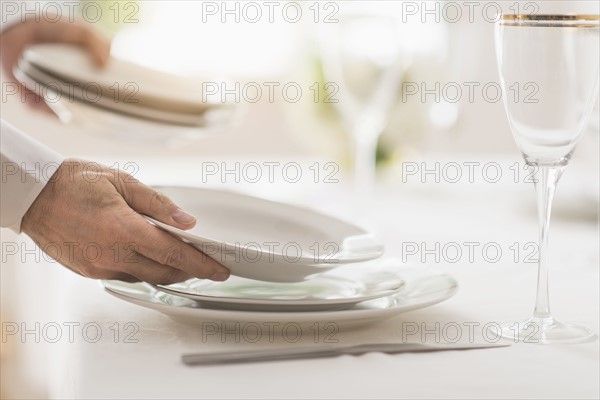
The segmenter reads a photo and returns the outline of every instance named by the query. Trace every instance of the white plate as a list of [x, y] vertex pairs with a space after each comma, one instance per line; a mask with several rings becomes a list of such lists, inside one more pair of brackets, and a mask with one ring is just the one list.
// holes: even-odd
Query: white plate
[[154, 287], [160, 290], [175, 295], [198, 301], [207, 306], [239, 310], [278, 311], [318, 311], [348, 308], [360, 302], [391, 295], [399, 292], [404, 287], [404, 281], [396, 275], [389, 273], [366, 273], [363, 279], [351, 279], [331, 274], [323, 274], [306, 281], [295, 283], [276, 283], [264, 282], [234, 277], [225, 282], [214, 282], [205, 280], [193, 279], [183, 282], [166, 286], [160, 285]]
[[226, 191], [180, 187], [156, 187], [183, 209], [196, 216], [198, 223], [192, 230], [183, 231], [150, 218], [151, 222], [190, 243], [209, 256], [229, 268], [233, 275], [253, 279], [276, 282], [299, 282], [312, 275], [332, 269], [344, 264], [370, 260], [383, 256], [383, 245], [370, 233], [359, 227], [308, 209]]
[[275, 323], [280, 324], [292, 323], [307, 326], [323, 325], [331, 323], [346, 327], [358, 327], [382, 321], [404, 312], [422, 308], [439, 303], [451, 297], [457, 292], [458, 283], [448, 275], [429, 271], [423, 268], [407, 269], [402, 268], [401, 275], [406, 282], [404, 290], [395, 295], [362, 302], [348, 309], [333, 311], [290, 312], [247, 311], [229, 310], [209, 308], [193, 300], [160, 291], [145, 283], [128, 283], [117, 281], [103, 281], [102, 284], [107, 292], [125, 301], [158, 311], [180, 322], [188, 324], [196, 324], [208, 321], [215, 321], [239, 323], [251, 323], [258, 327], [269, 326]]
[[131, 93], [130, 89], [135, 89], [135, 98], [146, 107], [176, 112], [185, 112], [194, 114], [201, 113], [207, 108], [208, 98], [204, 98], [202, 89], [204, 82], [151, 69], [112, 57], [104, 68], [97, 67], [86, 52], [78, 46], [52, 43], [32, 46], [24, 52], [23, 57], [26, 61], [49, 74], [70, 82], [78, 82], [83, 86], [90, 83], [98, 84], [106, 93], [115, 93], [115, 88], [119, 88], [119, 94], [125, 96]]
[[216, 134], [223, 134], [227, 124], [234, 123], [240, 114], [240, 108], [235, 110], [222, 108], [212, 110], [203, 114], [202, 117], [206, 122], [204, 127], [169, 123], [134, 116], [118, 112], [110, 112], [106, 108], [94, 106], [93, 103], [76, 101], [70, 101], [67, 96], [62, 96], [51, 89], [40, 90], [44, 87], [18, 68], [14, 68], [13, 72], [16, 78], [29, 89], [44, 97], [47, 103], [59, 117], [62, 122], [76, 125], [81, 128], [82, 133], [92, 135], [107, 140], [134, 144], [137, 147], [161, 145], [175, 147], [190, 143], [200, 138]]
[[[190, 126], [205, 126], [209, 120], [216, 118], [213, 115], [217, 112], [223, 114], [233, 112], [230, 107], [219, 107], [207, 105], [203, 111], [196, 114], [186, 113], [180, 113], [145, 107], [137, 102], [134, 102], [136, 98], [128, 99], [116, 99], [110, 96], [99, 96], [94, 90], [87, 94], [81, 85], [75, 86], [71, 83], [66, 82], [57, 77], [49, 75], [21, 58], [18, 65], [18, 69], [24, 74], [36, 83], [54, 91], [58, 93], [70, 102], [77, 101], [93, 107], [100, 107], [111, 111], [121, 113], [135, 117], [171, 124]], [[29, 82], [25, 79], [21, 79], [22, 83], [29, 87]], [[207, 118], [207, 113], [211, 113], [211, 118]], [[14, 74], [18, 77], [22, 77], [22, 74]]]

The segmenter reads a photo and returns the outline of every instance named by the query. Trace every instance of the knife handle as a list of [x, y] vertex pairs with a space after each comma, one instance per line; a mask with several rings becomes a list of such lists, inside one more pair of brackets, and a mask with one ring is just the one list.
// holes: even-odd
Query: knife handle
[[225, 352], [207, 353], [183, 354], [182, 359], [183, 363], [187, 365], [207, 365], [233, 363], [275, 361], [283, 360], [302, 359], [339, 356], [344, 354], [355, 355], [376, 351], [388, 353], [419, 351], [434, 350], [421, 344], [401, 343], [403, 344], [369, 344], [365, 345], [332, 347], [318, 346], [304, 347], [295, 349], [285, 348], [239, 352]]
[[183, 354], [182, 359], [183, 363], [187, 365], [209, 365], [233, 363], [274, 361], [311, 358], [328, 357], [332, 357], [342, 354], [337, 349], [326, 347], [309, 347], [307, 348], [292, 349], [286, 348], [271, 350], [265, 350], [241, 352], [228, 352]]

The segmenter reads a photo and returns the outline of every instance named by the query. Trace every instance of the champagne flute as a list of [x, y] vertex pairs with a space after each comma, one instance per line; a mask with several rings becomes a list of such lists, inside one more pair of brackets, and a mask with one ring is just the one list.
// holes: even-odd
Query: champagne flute
[[514, 139], [526, 162], [535, 172], [535, 187], [537, 195], [539, 226], [539, 259], [537, 283], [537, 296], [533, 316], [526, 321], [503, 326], [501, 334], [517, 341], [540, 343], [579, 343], [597, 339], [597, 335], [586, 327], [563, 323], [553, 318], [550, 310], [548, 284], [548, 233], [552, 203], [557, 183], [569, 161], [579, 138], [589, 118], [598, 95], [600, 32], [599, 15], [502, 15], [496, 24], [496, 45], [498, 65], [504, 94], [503, 100]]
[[357, 2], [346, 2], [337, 17], [338, 22], [322, 25], [319, 39], [325, 78], [337, 86], [339, 99], [335, 105], [352, 136], [354, 155], [354, 174], [357, 205], [362, 209], [367, 205], [368, 197], [374, 190], [376, 153], [378, 139], [387, 124], [387, 114], [397, 96], [400, 80], [410, 61], [401, 43], [402, 29], [397, 12], [393, 12], [392, 5], [381, 4], [381, 8], [374, 8], [367, 3]]

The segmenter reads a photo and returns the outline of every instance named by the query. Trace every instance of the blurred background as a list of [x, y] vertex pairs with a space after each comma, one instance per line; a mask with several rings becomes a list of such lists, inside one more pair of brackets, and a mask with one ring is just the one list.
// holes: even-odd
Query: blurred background
[[[134, 162], [141, 166], [137, 178], [150, 183], [185, 183], [191, 167], [200, 160], [257, 161], [290, 160], [309, 163], [315, 160], [339, 164], [342, 185], [352, 173], [355, 143], [375, 139], [378, 178], [400, 186], [399, 166], [405, 161], [520, 161], [520, 156], [512, 138], [501, 98], [494, 46], [494, 23], [499, 13], [600, 13], [598, 1], [504, 1], [490, 2], [416, 1], [304, 1], [300, 2], [198, 1], [81, 1], [77, 12], [113, 38], [112, 56], [220, 88], [212, 100], [236, 103], [235, 118], [223, 125], [183, 132], [176, 128], [150, 132], [136, 125], [115, 124], [109, 114], [74, 114], [71, 122], [65, 125], [52, 116], [34, 113], [15, 96], [3, 96], [1, 117], [64, 155], [101, 161], [108, 164]], [[599, 128], [598, 104], [562, 184], [563, 199], [557, 199], [557, 209], [576, 210], [588, 223], [597, 224]], [[2, 320], [16, 319], [28, 305], [19, 301], [21, 293], [40, 290], [41, 283], [15, 284], [15, 270], [2, 265]], [[3, 367], [3, 384], [9, 379], [24, 380], [35, 394], [46, 378], [47, 365], [39, 365], [26, 373], [14, 368], [8, 378]], [[307, 192], [302, 187], [282, 195], [279, 189], [262, 187], [271, 197], [295, 201]], [[528, 211], [534, 212], [534, 196], [528, 186]], [[3, 241], [16, 240], [12, 232], [2, 230]], [[3, 347], [2, 358], [11, 357], [11, 349]], [[313, 204], [324, 195], [313, 195]], [[44, 307], [53, 307], [53, 300], [48, 300]], [[35, 314], [43, 317], [43, 306]], [[362, 134], [353, 128], [364, 126]]]
[[[113, 56], [154, 68], [210, 82], [228, 81], [229, 90], [237, 83], [248, 90], [248, 95], [238, 101], [244, 113], [234, 126], [182, 146], [174, 139], [167, 151], [164, 146], [170, 135], [125, 147], [118, 139], [136, 136], [134, 132], [82, 132], [80, 125], [72, 124], [52, 134], [53, 147], [64, 154], [159, 154], [172, 150], [183, 156], [226, 154], [315, 154], [337, 161], [347, 158], [349, 132], [334, 105], [326, 101], [326, 83], [340, 84], [324, 74], [319, 36], [348, 10], [394, 16], [402, 27], [397, 41], [407, 61], [396, 90], [397, 100], [388, 116], [380, 144], [381, 156], [405, 157], [432, 152], [489, 153], [510, 152], [516, 149], [510, 134], [501, 99], [497, 94], [499, 83], [495, 57], [493, 27], [497, 11], [514, 12], [521, 3], [522, 12], [597, 12], [598, 4], [593, 1], [562, 2], [558, 1], [535, 2], [535, 9], [527, 10], [522, 2], [481, 2], [468, 6], [462, 3], [438, 1], [418, 2], [387, 1], [353, 2], [279, 2], [271, 9], [261, 2], [141, 1], [122, 1], [116, 2], [82, 1], [82, 13], [100, 29], [113, 37]], [[28, 111], [20, 102], [10, 98], [3, 105], [3, 116], [44, 142], [44, 118], [26, 118]], [[286, 101], [281, 89], [287, 82], [301, 88], [302, 94], [297, 102]], [[366, 28], [357, 35], [367, 43], [375, 43], [378, 33]], [[259, 101], [255, 96], [249, 83], [263, 88]], [[273, 98], [269, 99], [269, 82], [277, 83]], [[331, 97], [343, 103], [347, 101], [340, 92]], [[590, 126], [591, 132], [598, 129], [597, 117]], [[225, 94], [230, 102], [235, 96]]]

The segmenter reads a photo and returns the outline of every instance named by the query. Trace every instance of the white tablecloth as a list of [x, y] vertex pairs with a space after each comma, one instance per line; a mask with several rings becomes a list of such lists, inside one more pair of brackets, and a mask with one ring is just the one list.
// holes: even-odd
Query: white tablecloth
[[[3, 337], [3, 347], [9, 350], [15, 376], [28, 372], [27, 384], [54, 398], [475, 398], [599, 398], [599, 343], [576, 345], [543, 345], [517, 344], [507, 348], [415, 354], [346, 356], [334, 358], [209, 367], [185, 367], [180, 361], [181, 352], [250, 348], [259, 346], [322, 344], [325, 338], [310, 332], [295, 344], [265, 335], [254, 345], [242, 337], [238, 344], [234, 334], [203, 335], [202, 326], [178, 323], [157, 312], [120, 301], [104, 292], [97, 282], [80, 278], [56, 264], [28, 259], [23, 263], [7, 257], [2, 268], [3, 313], [3, 322], [38, 332], [39, 344], [34, 333]], [[405, 257], [409, 263], [419, 263], [420, 254], [410, 256], [403, 252], [403, 243], [423, 243], [430, 247], [452, 243], [479, 242], [478, 249], [488, 243], [496, 243], [504, 253], [496, 263], [487, 259], [477, 250], [472, 261], [465, 255], [455, 264], [447, 257], [428, 256], [424, 265], [452, 274], [461, 284], [457, 295], [444, 303], [398, 316], [378, 325], [355, 331], [342, 330], [335, 335], [340, 344], [372, 340], [400, 340], [405, 323], [425, 324], [439, 336], [444, 326], [459, 324], [467, 336], [467, 324], [479, 323], [474, 332], [480, 333], [483, 324], [525, 319], [533, 309], [537, 264], [525, 262], [527, 242], [537, 242], [534, 196], [531, 186], [506, 180], [493, 184], [480, 180], [473, 183], [398, 182], [396, 177], [381, 185], [366, 216], [385, 241], [388, 256]], [[551, 233], [552, 258], [551, 281], [551, 304], [556, 318], [586, 325], [598, 331], [599, 301], [598, 221], [584, 218], [586, 213], [572, 213], [581, 207], [573, 191], [558, 189], [559, 202]], [[239, 186], [247, 190], [310, 205], [346, 217], [352, 215], [346, 187], [321, 185], [262, 187]], [[140, 160], [140, 179], [155, 183], [184, 183], [197, 160]], [[31, 247], [31, 242], [3, 230], [2, 243], [12, 242]], [[134, 330], [129, 323], [140, 329], [132, 336], [138, 343], [126, 343], [126, 336]], [[56, 327], [60, 325], [62, 337], [51, 344]], [[103, 330], [96, 343], [92, 343], [98, 326]], [[564, 187], [578, 183], [573, 175]], [[68, 325], [73, 326], [73, 338], [69, 338]], [[427, 341], [435, 341], [435, 333], [427, 335]], [[515, 262], [514, 243], [520, 250]]]

